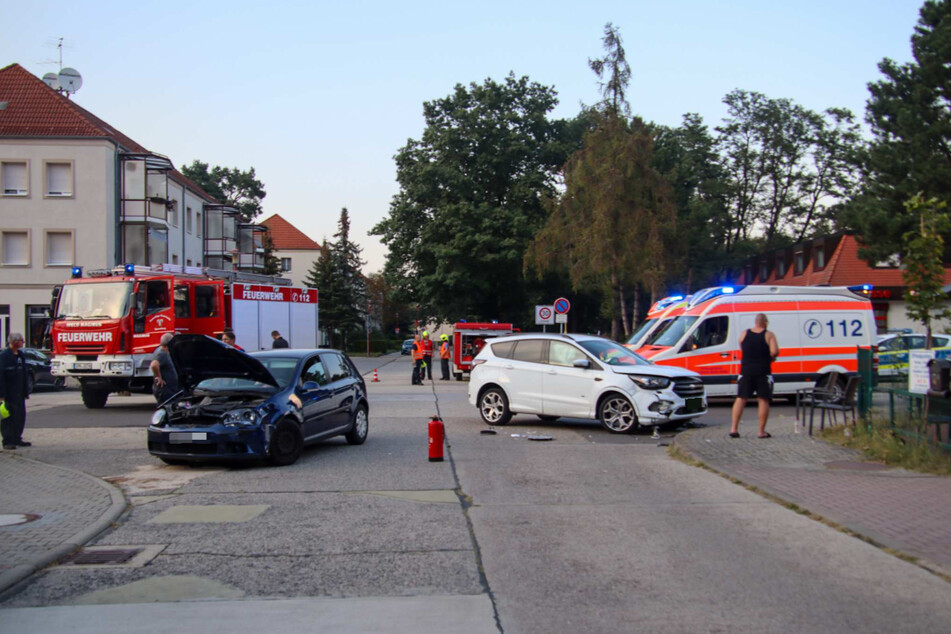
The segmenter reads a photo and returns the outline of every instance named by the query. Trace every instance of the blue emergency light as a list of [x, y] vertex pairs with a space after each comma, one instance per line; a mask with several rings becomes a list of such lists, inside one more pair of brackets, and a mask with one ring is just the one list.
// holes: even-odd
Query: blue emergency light
[[869, 284], [864, 284], [860, 285], [856, 285], [848, 287], [849, 290], [857, 294], [867, 295], [870, 294], [874, 287], [873, 285]]
[[129, 263], [128, 263], [124, 265], [124, 269], [125, 275], [130, 276], [134, 276], [135, 274], [135, 264]]
[[723, 287], [722, 290], [723, 294], [732, 294], [736, 291], [734, 287]]
[[677, 295], [667, 298], [672, 302], [680, 301], [684, 299], [684, 295]]
[[83, 270], [81, 266], [75, 266], [73, 267], [72, 268], [72, 278], [81, 278], [83, 275]]

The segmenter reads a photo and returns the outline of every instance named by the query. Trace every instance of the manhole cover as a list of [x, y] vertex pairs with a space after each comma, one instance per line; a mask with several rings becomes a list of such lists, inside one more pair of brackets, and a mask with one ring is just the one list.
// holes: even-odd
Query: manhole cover
[[0, 527], [7, 526], [13, 526], [27, 523], [38, 519], [42, 516], [34, 514], [0, 514]]
[[824, 466], [829, 469], [865, 471], [880, 471], [890, 469], [887, 465], [869, 462], [843, 461], [834, 461], [825, 463]]
[[134, 549], [117, 549], [83, 550], [75, 554], [63, 561], [61, 565], [120, 565], [126, 563], [143, 550], [139, 547]]

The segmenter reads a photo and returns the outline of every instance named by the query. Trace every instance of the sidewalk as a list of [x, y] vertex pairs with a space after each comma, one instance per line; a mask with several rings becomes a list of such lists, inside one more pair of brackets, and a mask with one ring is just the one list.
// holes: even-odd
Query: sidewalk
[[[123, 495], [116, 487], [84, 473], [31, 460], [10, 450], [0, 453], [0, 577], [1, 593], [30, 575], [82, 546], [104, 530], [122, 514], [127, 504]], [[23, 514], [31, 520], [24, 523], [14, 523], [22, 520]]]
[[727, 426], [706, 427], [680, 434], [673, 442], [682, 452], [718, 472], [810, 512], [886, 547], [915, 558], [919, 565], [951, 578], [951, 482], [948, 478], [914, 473], [876, 463], [864, 462], [860, 452], [827, 443], [804, 433], [795, 434], [791, 415], [771, 418], [768, 428], [774, 438], [761, 440], [756, 437], [755, 410], [745, 413], [740, 439], [729, 439]]

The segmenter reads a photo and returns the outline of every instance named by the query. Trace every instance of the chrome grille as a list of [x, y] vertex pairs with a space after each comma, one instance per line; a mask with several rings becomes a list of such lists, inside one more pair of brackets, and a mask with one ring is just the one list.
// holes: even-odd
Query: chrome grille
[[674, 383], [674, 392], [684, 398], [696, 397], [703, 396], [705, 391], [702, 381], [698, 378], [694, 377], [678, 377], [673, 379]]

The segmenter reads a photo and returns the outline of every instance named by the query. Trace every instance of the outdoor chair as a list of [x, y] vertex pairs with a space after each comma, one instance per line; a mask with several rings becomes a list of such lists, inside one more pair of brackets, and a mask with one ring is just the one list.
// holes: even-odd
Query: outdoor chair
[[809, 429], [810, 436], [812, 432], [814, 414], [816, 409], [821, 409], [820, 422], [820, 430], [824, 430], [824, 423], [827, 410], [830, 415], [831, 424], [835, 424], [835, 412], [843, 412], [843, 423], [847, 423], [847, 413], [851, 411], [852, 419], [852, 425], [854, 426], [856, 422], [856, 400], [858, 387], [861, 379], [858, 375], [853, 375], [848, 377], [843, 397], [841, 401], [834, 401], [818, 402], [814, 403], [810, 410]]
[[833, 402], [837, 400], [837, 395], [836, 386], [839, 380], [840, 373], [834, 371], [827, 374], [825, 380], [821, 386], [817, 385], [810, 388], [803, 388], [796, 391], [796, 402], [795, 423], [799, 429], [805, 427], [805, 416], [807, 408], [811, 409], [817, 402]]

